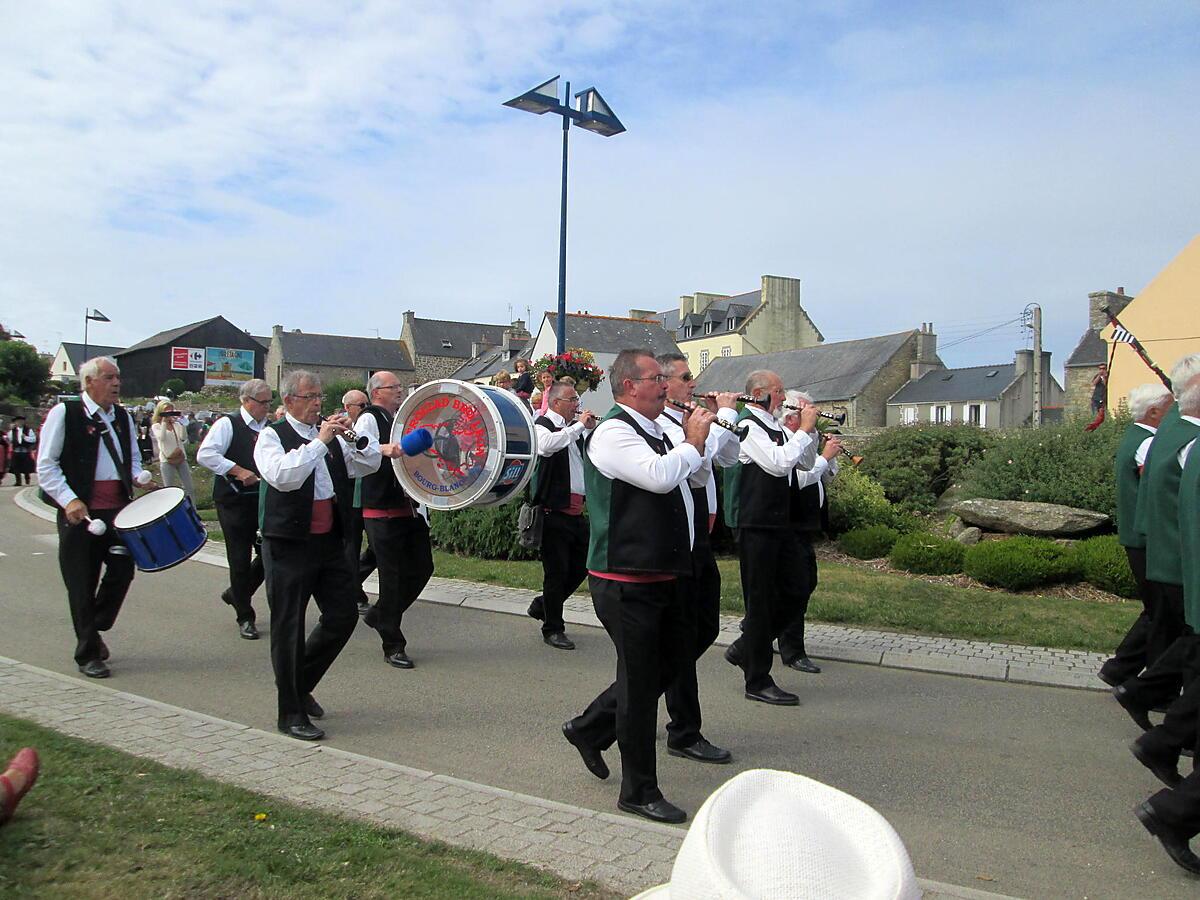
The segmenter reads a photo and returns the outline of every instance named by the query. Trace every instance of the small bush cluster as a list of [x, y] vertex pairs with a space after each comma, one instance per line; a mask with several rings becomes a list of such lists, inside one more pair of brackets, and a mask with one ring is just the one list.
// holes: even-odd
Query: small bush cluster
[[963, 564], [965, 574], [985, 584], [1014, 591], [1026, 590], [1033, 587], [1079, 580], [1080, 574], [1079, 562], [1073, 550], [1048, 539], [1025, 536], [1017, 536], [1006, 540], [986, 541], [967, 549]]
[[831, 483], [829, 494], [829, 511], [830, 529], [834, 534], [875, 525], [887, 526], [903, 533], [912, 530], [918, 523], [914, 516], [894, 507], [887, 497], [881, 485], [856, 467], [846, 465], [841, 467], [838, 475]]
[[938, 498], [957, 478], [961, 470], [995, 441], [991, 433], [973, 425], [938, 425], [922, 424], [890, 428], [870, 441], [864, 452], [863, 472], [881, 484], [889, 501], [906, 511], [929, 512], [935, 507]]
[[900, 535], [898, 531], [885, 525], [873, 525], [862, 528], [852, 529], [842, 534], [838, 542], [841, 550], [849, 556], [865, 560], [882, 558], [889, 554]]
[[955, 541], [937, 537], [931, 534], [918, 532], [901, 536], [896, 541], [889, 555], [889, 562], [897, 568], [917, 574], [942, 575], [956, 574], [962, 571], [965, 547]]
[[520, 504], [515, 502], [496, 507], [477, 507], [451, 511], [434, 511], [431, 516], [431, 541], [433, 545], [445, 551], [486, 559], [510, 560], [539, 559], [538, 550], [523, 548], [517, 540], [517, 520]]
[[1124, 549], [1114, 535], [1102, 535], [1084, 540], [1074, 547], [1078, 568], [1083, 580], [1098, 588], [1131, 599], [1137, 595], [1137, 586]]

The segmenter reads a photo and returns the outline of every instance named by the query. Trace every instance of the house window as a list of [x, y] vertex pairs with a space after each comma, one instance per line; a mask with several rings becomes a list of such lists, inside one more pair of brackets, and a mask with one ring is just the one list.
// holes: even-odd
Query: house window
[[715, 322], [709, 321], [704, 324], [704, 333], [709, 334], [713, 333], [715, 329]]
[[710, 351], [706, 349], [700, 351], [700, 369], [702, 370], [709, 364], [710, 358]]
[[723, 346], [721, 349], [721, 357], [731, 357], [732, 353], [732, 348], [729, 346]]
[[732, 331], [736, 328], [736, 320], [734, 317], [730, 317], [727, 321], [727, 330]]
[[441, 343], [443, 349], [452, 349], [453, 345], [451, 341], [447, 339], [443, 339]]
[[687, 339], [692, 337], [693, 333], [693, 328], [690, 324], [684, 327], [684, 338]]
[[903, 412], [903, 420], [904, 424], [912, 424], [916, 423], [918, 410], [913, 405], [908, 407], [904, 407]]
[[61, 365], [63, 373], [67, 371], [67, 362], [63, 361]]
[[949, 407], [944, 405], [940, 405], [933, 407], [933, 422], [936, 424], [945, 424], [949, 422], [950, 418], [949, 411]]
[[981, 404], [968, 404], [966, 410], [966, 414], [965, 418], [968, 423], [977, 426], [982, 426], [982, 421]]

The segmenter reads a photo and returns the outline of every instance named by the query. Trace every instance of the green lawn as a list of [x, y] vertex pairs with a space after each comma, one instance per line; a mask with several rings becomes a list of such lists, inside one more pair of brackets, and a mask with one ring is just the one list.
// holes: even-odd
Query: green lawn
[[447, 898], [611, 898], [616, 896], [590, 884], [570, 883], [528, 867], [483, 854], [419, 840], [406, 834], [301, 808], [56, 733], [20, 720], [0, 716], [0, 765], [24, 745], [35, 746], [42, 758], [42, 775], [9, 824], [0, 830], [0, 898], [60, 897], [83, 898]]

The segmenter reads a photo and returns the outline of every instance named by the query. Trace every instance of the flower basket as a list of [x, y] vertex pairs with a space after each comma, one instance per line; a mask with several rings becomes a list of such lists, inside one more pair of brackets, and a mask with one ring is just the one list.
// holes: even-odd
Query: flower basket
[[586, 350], [570, 348], [560, 355], [544, 355], [532, 365], [534, 373], [549, 372], [555, 380], [568, 376], [574, 379], [577, 392], [582, 393], [587, 390], [596, 388], [604, 379], [604, 372], [596, 364], [593, 354]]

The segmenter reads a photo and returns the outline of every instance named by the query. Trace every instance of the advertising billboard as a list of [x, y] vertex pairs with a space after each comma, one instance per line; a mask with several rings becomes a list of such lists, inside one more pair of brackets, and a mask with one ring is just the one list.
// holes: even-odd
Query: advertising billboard
[[254, 378], [255, 362], [253, 350], [207, 347], [205, 351], [205, 385], [220, 387], [239, 387], [244, 383]]
[[172, 346], [170, 349], [171, 353], [171, 371], [203, 371], [205, 367], [205, 351], [200, 348], [196, 348]]

